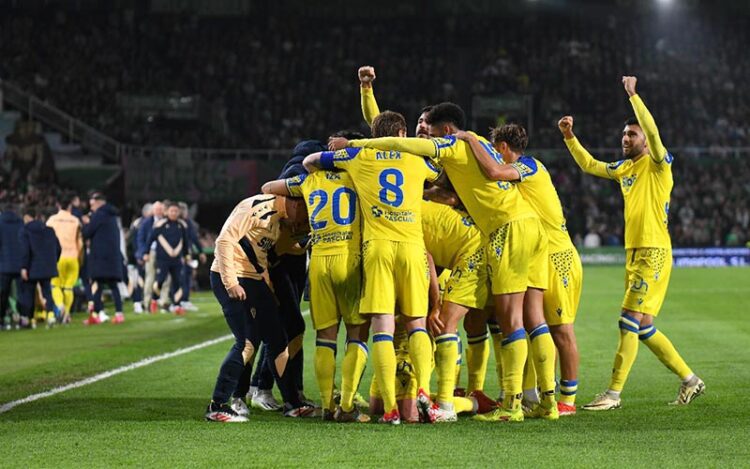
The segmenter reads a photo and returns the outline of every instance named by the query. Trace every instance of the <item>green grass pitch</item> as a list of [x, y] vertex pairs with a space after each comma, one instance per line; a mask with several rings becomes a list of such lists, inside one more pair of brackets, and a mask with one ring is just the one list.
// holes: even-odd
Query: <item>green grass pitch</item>
[[[750, 431], [750, 403], [745, 392], [750, 384], [750, 269], [678, 269], [673, 272], [670, 290], [657, 326], [670, 337], [691, 366], [706, 381], [707, 393], [685, 409], [665, 405], [677, 394], [678, 380], [643, 346], [623, 395], [623, 409], [605, 413], [584, 413], [555, 422], [527, 421], [522, 424], [485, 424], [463, 417], [456, 424], [384, 426], [373, 424], [345, 425], [314, 420], [283, 419], [279, 414], [253, 411], [250, 423], [238, 425], [212, 424], [201, 419], [220, 363], [231, 342], [222, 343], [121, 374], [105, 380], [15, 408], [0, 416], [0, 467], [96, 467], [127, 466], [150, 467], [338, 466], [355, 467], [396, 466], [452, 466], [595, 467], [750, 466], [750, 451], [746, 441]], [[72, 327], [0, 334], [0, 404], [18, 399], [153, 355], [168, 352], [229, 333], [210, 293], [197, 296], [201, 311], [183, 317], [130, 315], [123, 326], [104, 325], [86, 329], [78, 319]], [[581, 354], [579, 405], [606, 387], [617, 340], [617, 320], [623, 285], [622, 268], [590, 267], [585, 270], [585, 287], [576, 326]], [[314, 334], [309, 327], [306, 336], [306, 388], [309, 396], [317, 397], [312, 364]], [[488, 376], [487, 392], [494, 396], [498, 389], [494, 374]], [[370, 381], [369, 367], [361, 390], [365, 395]]]

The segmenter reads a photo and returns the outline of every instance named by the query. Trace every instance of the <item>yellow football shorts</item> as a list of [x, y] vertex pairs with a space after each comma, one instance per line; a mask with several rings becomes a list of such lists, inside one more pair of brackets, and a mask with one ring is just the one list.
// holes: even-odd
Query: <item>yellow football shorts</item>
[[396, 306], [401, 314], [411, 317], [423, 317], [427, 315], [428, 303], [429, 269], [424, 244], [375, 239], [367, 241], [363, 244], [362, 264], [363, 276], [363, 288], [359, 311], [363, 314], [394, 314]]
[[316, 256], [311, 256], [309, 268], [311, 316], [315, 330], [321, 330], [338, 324], [342, 318], [346, 325], [361, 325], [366, 321], [359, 313], [359, 306], [361, 291], [361, 274], [360, 253], [353, 252], [339, 254]]
[[580, 257], [575, 247], [567, 250], [551, 253], [548, 258], [548, 265], [549, 279], [548, 288], [544, 293], [544, 316], [548, 325], [553, 326], [568, 324], [572, 324], [575, 320], [582, 290], [582, 279], [583, 275]]
[[638, 248], [626, 250], [626, 257], [625, 296], [621, 308], [632, 311], [657, 316], [665, 299], [672, 269], [672, 250], [667, 248]]
[[487, 245], [487, 262], [492, 294], [497, 295], [524, 292], [529, 288], [547, 289], [548, 283], [548, 239], [539, 219], [535, 217], [530, 217], [509, 222], [491, 233]]
[[485, 254], [485, 248], [481, 247], [475, 253], [468, 253], [452, 268], [450, 277], [447, 280], [443, 294], [443, 301], [447, 301], [470, 308], [483, 308], [487, 302], [488, 292], [488, 283], [487, 266]]

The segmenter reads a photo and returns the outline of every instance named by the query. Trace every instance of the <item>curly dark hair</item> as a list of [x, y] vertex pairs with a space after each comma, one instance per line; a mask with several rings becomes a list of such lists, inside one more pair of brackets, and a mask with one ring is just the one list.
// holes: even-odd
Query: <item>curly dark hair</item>
[[519, 153], [523, 152], [526, 148], [528, 144], [528, 138], [526, 130], [523, 126], [516, 124], [506, 124], [499, 127], [491, 129], [490, 139], [493, 144], [501, 142], [506, 142], [512, 151]]
[[389, 137], [398, 136], [399, 131], [402, 130], [406, 131], [407, 128], [405, 119], [403, 115], [399, 113], [391, 111], [383, 111], [373, 120], [371, 128], [372, 135], [374, 138], [383, 137]]

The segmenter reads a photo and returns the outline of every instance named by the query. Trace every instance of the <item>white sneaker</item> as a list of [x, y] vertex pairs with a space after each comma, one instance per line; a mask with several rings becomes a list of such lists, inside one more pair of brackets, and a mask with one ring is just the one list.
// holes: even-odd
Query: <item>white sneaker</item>
[[258, 390], [253, 396], [251, 400], [251, 407], [254, 408], [266, 411], [277, 411], [281, 409], [281, 405], [278, 403], [273, 395], [271, 390]]
[[184, 301], [180, 303], [182, 304], [181, 305], [185, 310], [190, 311], [198, 311], [199, 308], [191, 302], [189, 301]]
[[434, 423], [457, 422], [457, 415], [454, 409], [446, 409], [437, 405], [433, 405], [429, 411], [431, 414], [432, 420]]
[[99, 319], [101, 323], [102, 323], [106, 322], [110, 320], [110, 318], [106, 313], [106, 312], [102, 310], [98, 314]]
[[230, 407], [240, 416], [245, 417], [249, 416], [250, 412], [244, 400], [240, 398], [233, 397], [230, 401]]
[[248, 393], [246, 395], [246, 400], [251, 402], [252, 398], [258, 390], [258, 386], [254, 386], [250, 385], [248, 389]]
[[135, 314], [141, 314], [145, 311], [144, 310], [142, 303], [138, 302], [135, 302], [133, 306], [133, 310]]
[[610, 394], [605, 391], [595, 396], [594, 400], [587, 404], [582, 407], [584, 410], [593, 411], [613, 410], [621, 407], [621, 398], [613, 398]]
[[699, 378], [696, 375], [694, 378], [686, 383], [682, 383], [678, 392], [677, 399], [669, 404], [676, 406], [689, 404], [696, 398], [705, 393], [705, 383]]

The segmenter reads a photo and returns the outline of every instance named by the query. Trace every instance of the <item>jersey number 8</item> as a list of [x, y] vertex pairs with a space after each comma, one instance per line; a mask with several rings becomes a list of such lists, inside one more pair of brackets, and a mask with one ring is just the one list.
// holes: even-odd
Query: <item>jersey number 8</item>
[[381, 187], [379, 194], [379, 198], [382, 203], [394, 207], [399, 207], [403, 202], [403, 191], [401, 187], [404, 182], [404, 177], [401, 171], [394, 169], [387, 169], [380, 172], [379, 180]]

